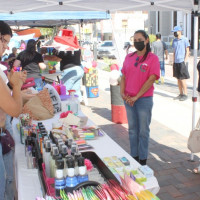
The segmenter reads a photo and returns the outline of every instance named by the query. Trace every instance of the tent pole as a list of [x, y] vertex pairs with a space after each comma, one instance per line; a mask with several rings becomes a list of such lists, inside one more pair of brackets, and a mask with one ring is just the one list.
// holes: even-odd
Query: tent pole
[[[198, 46], [197, 48], [198, 40], [198, 13], [195, 13], [194, 16], [194, 56], [193, 54], [194, 58], [193, 75], [193, 95], [192, 99], [193, 103], [192, 114], [192, 130], [194, 130], [196, 125], [196, 111], [197, 107], [196, 109], [197, 103], [197, 94], [196, 90], [197, 86], [197, 52]], [[191, 160], [192, 162], [194, 158], [194, 154], [192, 153], [191, 153]]]
[[121, 69], [123, 63], [122, 62], [120, 55], [119, 50], [118, 42], [117, 41], [115, 32], [114, 27], [112, 21], [112, 15], [110, 15], [110, 19], [109, 19], [112, 31], [113, 40], [116, 47], [116, 51], [117, 55], [116, 54], [117, 61]]

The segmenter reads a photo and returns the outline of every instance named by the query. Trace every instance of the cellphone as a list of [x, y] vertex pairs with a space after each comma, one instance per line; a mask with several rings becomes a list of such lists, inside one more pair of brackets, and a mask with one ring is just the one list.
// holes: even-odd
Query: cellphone
[[127, 166], [128, 165], [130, 165], [130, 161], [125, 157], [120, 157], [122, 158], [119, 158], [122, 163]]

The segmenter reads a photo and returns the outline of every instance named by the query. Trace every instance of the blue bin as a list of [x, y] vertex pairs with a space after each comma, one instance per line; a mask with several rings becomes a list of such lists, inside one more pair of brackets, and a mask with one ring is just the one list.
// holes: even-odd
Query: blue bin
[[87, 97], [88, 98], [94, 98], [99, 97], [99, 90], [98, 86], [94, 86], [90, 87], [86, 87]]

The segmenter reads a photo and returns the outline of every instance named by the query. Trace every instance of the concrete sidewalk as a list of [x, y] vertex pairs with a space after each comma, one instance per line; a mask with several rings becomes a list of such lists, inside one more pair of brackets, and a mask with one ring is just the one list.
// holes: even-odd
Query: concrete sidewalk
[[[167, 79], [168, 83], [172, 84], [170, 89], [166, 86], [155, 86], [154, 104], [151, 127], [151, 136], [149, 150], [148, 164], [154, 171], [159, 183], [161, 189], [158, 195], [162, 200], [200, 200], [200, 175], [196, 175], [192, 173], [192, 169], [198, 165], [200, 154], [196, 154], [193, 162], [189, 162], [190, 152], [187, 148], [187, 139], [191, 130], [192, 110], [192, 103], [190, 99], [184, 102], [174, 101], [173, 98], [176, 94], [176, 84]], [[89, 106], [81, 106], [82, 111], [88, 116], [114, 140], [123, 148], [128, 152], [130, 152], [128, 136], [127, 124], [116, 124], [112, 123], [111, 118], [110, 89], [108, 80], [109, 78], [109, 73], [101, 70], [99, 70], [99, 88], [100, 90], [98, 98], [89, 99]], [[167, 91], [166, 88], [171, 91], [171, 92]], [[199, 107], [198, 112], [199, 114]]]

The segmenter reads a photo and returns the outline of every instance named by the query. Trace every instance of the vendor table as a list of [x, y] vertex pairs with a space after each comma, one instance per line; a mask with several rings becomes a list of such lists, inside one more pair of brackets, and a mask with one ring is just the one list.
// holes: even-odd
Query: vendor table
[[48, 74], [50, 73], [44, 72], [40, 75], [46, 78], [44, 79], [46, 79], [49, 80], [47, 79], [54, 81], [56, 81], [56, 77], [57, 79], [57, 80], [60, 84], [60, 77], [59, 76], [63, 73], [61, 71], [57, 70], [56, 73]]
[[[42, 191], [41, 186], [37, 172], [37, 169], [33, 169], [31, 170], [26, 168], [26, 159], [24, 153], [24, 145], [20, 144], [19, 134], [17, 132], [16, 125], [18, 122], [18, 120], [14, 118], [13, 125], [14, 132], [16, 144], [15, 160], [16, 164], [16, 178], [18, 194], [18, 199], [23, 200], [35, 200], [35, 197], [40, 196], [42, 196]], [[141, 165], [136, 161], [124, 150], [114, 141], [105, 133], [104, 137], [100, 137], [95, 140], [90, 140], [87, 142], [95, 148], [91, 150], [93, 151], [101, 158], [113, 156], [121, 157], [125, 156], [130, 162], [131, 165], [136, 168], [137, 167]], [[160, 188], [158, 184], [157, 180], [154, 176], [152, 177], [147, 179], [147, 183], [146, 181], [145, 184], [146, 189], [150, 190], [152, 193], [157, 194]], [[51, 119], [42, 121], [42, 122], [49, 132], [52, 128], [52, 122], [58, 121], [59, 117], [59, 113], [52, 118]], [[88, 120], [88, 124], [89, 126], [95, 124], [90, 120]]]

